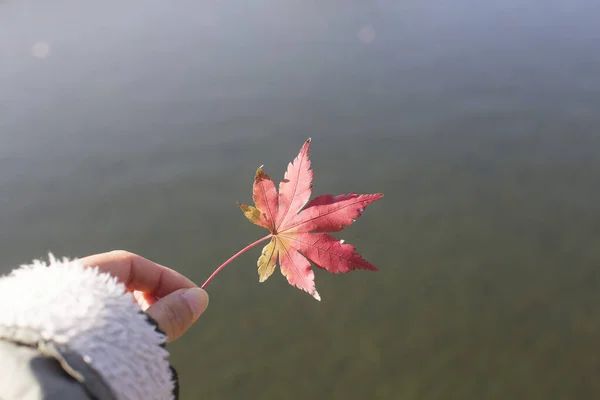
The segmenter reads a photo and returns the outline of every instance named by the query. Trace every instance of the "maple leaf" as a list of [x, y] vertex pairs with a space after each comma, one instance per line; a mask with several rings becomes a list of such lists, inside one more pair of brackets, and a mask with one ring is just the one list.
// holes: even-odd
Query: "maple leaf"
[[381, 198], [383, 194], [359, 194], [353, 193], [334, 196], [329, 194], [318, 196], [309, 202], [312, 190], [313, 173], [309, 156], [310, 140], [308, 138], [297, 157], [289, 164], [283, 180], [280, 184], [278, 193], [272, 180], [260, 167], [256, 173], [253, 186], [254, 207], [238, 203], [245, 216], [253, 223], [268, 229], [271, 234], [261, 240], [272, 239], [263, 249], [257, 263], [260, 282], [264, 282], [274, 271], [278, 263], [282, 273], [290, 284], [311, 294], [315, 299], [320, 300], [320, 296], [316, 290], [314, 280], [314, 273], [311, 268], [311, 262], [318, 267], [333, 273], [345, 273], [357, 269], [376, 271], [378, 269], [355, 252], [355, 247], [326, 233], [340, 231], [355, 221], [361, 214], [367, 205]]

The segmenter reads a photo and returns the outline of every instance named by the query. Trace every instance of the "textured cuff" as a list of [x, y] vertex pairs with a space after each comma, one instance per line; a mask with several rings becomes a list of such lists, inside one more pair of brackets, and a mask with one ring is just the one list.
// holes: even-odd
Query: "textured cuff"
[[56, 358], [67, 373], [79, 381], [92, 393], [109, 386], [114, 398], [121, 400], [145, 399], [154, 400], [174, 399], [176, 383], [165, 348], [166, 338], [139, 308], [132, 295], [125, 290], [125, 286], [113, 277], [94, 268], [83, 267], [77, 260], [57, 260], [50, 256], [49, 264], [39, 261], [23, 266], [0, 278], [0, 338], [38, 348], [44, 355]]

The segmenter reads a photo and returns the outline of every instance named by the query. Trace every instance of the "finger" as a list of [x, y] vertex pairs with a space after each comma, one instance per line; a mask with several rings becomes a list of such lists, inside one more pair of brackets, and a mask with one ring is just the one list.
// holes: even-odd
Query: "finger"
[[86, 266], [97, 266], [101, 271], [109, 273], [125, 284], [128, 290], [137, 290], [145, 292], [157, 297], [163, 297], [176, 290], [183, 288], [188, 288], [197, 287], [196, 284], [181, 274], [171, 269], [153, 262], [135, 254], [126, 251], [119, 250], [106, 253], [89, 256], [81, 259], [80, 262]]
[[135, 299], [139, 306], [141, 307], [142, 311], [145, 311], [151, 306], [159, 300], [155, 297], [145, 292], [135, 290], [135, 291], [132, 292]]
[[208, 295], [203, 289], [197, 288], [180, 289], [162, 298], [146, 310], [146, 313], [152, 317], [158, 324], [161, 330], [166, 333], [169, 343], [182, 335], [198, 318], [207, 308], [209, 300]]

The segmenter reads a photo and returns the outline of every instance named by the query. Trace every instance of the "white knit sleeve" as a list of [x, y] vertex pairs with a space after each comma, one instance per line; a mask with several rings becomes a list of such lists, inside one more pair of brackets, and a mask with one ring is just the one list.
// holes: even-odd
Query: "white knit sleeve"
[[166, 337], [153, 326], [123, 285], [113, 277], [94, 268], [82, 266], [77, 260], [58, 260], [51, 256], [49, 263], [37, 261], [14, 270], [8, 275], [0, 278], [0, 336], [7, 340], [19, 341], [19, 332], [33, 332], [38, 345], [46, 343], [79, 354], [86, 364], [98, 373], [109, 386], [118, 400], [165, 400], [174, 398], [173, 391], [175, 384], [170, 368], [168, 351], [164, 348]]

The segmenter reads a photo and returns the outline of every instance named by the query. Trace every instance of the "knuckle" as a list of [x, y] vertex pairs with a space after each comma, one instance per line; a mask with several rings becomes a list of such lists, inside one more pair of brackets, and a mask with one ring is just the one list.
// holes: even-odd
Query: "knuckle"
[[131, 252], [124, 250], [114, 250], [109, 253], [112, 255], [116, 258], [121, 259], [131, 259], [135, 257], [135, 254]]
[[[165, 322], [168, 327], [167, 335], [171, 337], [175, 338], [181, 335], [187, 328], [187, 319], [188, 311], [186, 306], [183, 301], [164, 301], [164, 314]], [[167, 300], [176, 300], [174, 299], [164, 299]]]

